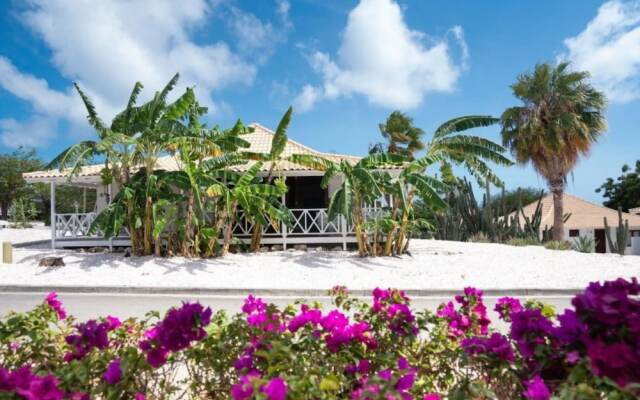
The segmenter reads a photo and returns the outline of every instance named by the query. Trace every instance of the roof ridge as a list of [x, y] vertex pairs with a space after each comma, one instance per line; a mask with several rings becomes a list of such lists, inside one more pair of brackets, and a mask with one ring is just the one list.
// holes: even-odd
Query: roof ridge
[[[287, 136], [287, 141], [295, 145], [318, 155], [327, 155], [341, 157], [357, 158], [360, 159], [360, 156], [350, 155], [340, 153], [322, 152], [305, 145]], [[264, 130], [271, 135], [275, 135], [275, 133], [272, 129], [268, 128], [261, 124], [256, 122], [254, 122], [249, 125], [251, 126], [255, 126], [260, 128]]]

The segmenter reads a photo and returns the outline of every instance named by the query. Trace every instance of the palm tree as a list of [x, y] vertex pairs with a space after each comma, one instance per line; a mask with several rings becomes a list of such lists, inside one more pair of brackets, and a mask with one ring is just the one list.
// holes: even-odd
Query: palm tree
[[509, 108], [503, 113], [501, 119], [503, 144], [509, 148], [519, 164], [523, 165], [531, 162], [536, 171], [545, 178], [553, 195], [554, 213], [553, 240], [563, 240], [564, 234], [563, 207], [563, 195], [567, 176], [576, 165], [580, 157], [588, 154], [593, 144], [606, 129], [606, 121], [604, 115], [606, 104], [605, 96], [590, 85], [588, 72], [570, 71], [568, 63], [561, 63], [555, 66], [545, 63], [536, 65], [533, 73], [519, 76], [516, 83], [511, 86], [514, 96], [522, 101], [522, 105]]
[[[390, 114], [385, 123], [379, 124], [379, 129], [382, 135], [388, 142], [386, 152], [392, 154], [398, 154], [406, 157], [412, 159], [417, 151], [424, 149], [424, 145], [422, 141], [422, 137], [425, 132], [421, 129], [413, 126], [413, 120], [405, 114], [399, 111], [395, 111]], [[372, 152], [378, 152], [384, 148], [384, 144], [378, 143], [372, 147]]]

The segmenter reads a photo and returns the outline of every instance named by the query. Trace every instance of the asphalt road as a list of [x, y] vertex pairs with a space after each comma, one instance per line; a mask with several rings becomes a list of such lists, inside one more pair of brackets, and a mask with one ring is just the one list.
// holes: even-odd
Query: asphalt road
[[[60, 292], [59, 297], [68, 312], [80, 320], [84, 320], [110, 314], [121, 318], [134, 317], [141, 317], [151, 310], [158, 310], [163, 312], [173, 306], [179, 305], [183, 301], [198, 301], [210, 307], [215, 311], [222, 309], [231, 314], [239, 312], [245, 297], [240, 295], [166, 294], [101, 293], [68, 293]], [[0, 315], [4, 316], [10, 311], [27, 311], [43, 301], [47, 293], [29, 292], [1, 292], [0, 297]], [[412, 306], [414, 310], [427, 309], [435, 310], [442, 303], [452, 299], [451, 297], [435, 296], [417, 296], [412, 298]], [[548, 295], [538, 295], [527, 297], [537, 299], [554, 306], [558, 312], [570, 306], [571, 295]], [[261, 297], [266, 301], [283, 306], [302, 298], [294, 296], [286, 296], [266, 295]], [[331, 307], [330, 298], [323, 296], [311, 296], [304, 299], [309, 302], [317, 301], [323, 304], [325, 309]], [[488, 309], [493, 310], [496, 301], [500, 296], [485, 296], [485, 303]], [[498, 320], [497, 315], [492, 311], [490, 316], [493, 322]]]

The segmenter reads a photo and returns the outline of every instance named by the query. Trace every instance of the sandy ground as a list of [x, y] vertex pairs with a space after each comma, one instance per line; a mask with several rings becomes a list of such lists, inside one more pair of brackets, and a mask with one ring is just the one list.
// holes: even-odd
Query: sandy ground
[[51, 229], [40, 222], [34, 223], [32, 228], [22, 229], [18, 229], [10, 228], [8, 223], [5, 225], [0, 222], [0, 242], [9, 241], [14, 244], [18, 244], [36, 241], [47, 240], [51, 238]]
[[[339, 283], [353, 289], [367, 290], [378, 286], [420, 290], [447, 289], [457, 290], [470, 285], [485, 289], [582, 289], [591, 281], [640, 276], [640, 257], [609, 254], [585, 254], [572, 251], [552, 251], [538, 246], [516, 247], [505, 245], [423, 240], [414, 240], [411, 247], [411, 255], [393, 258], [360, 258], [352, 252], [308, 251], [290, 251], [255, 254], [235, 254], [222, 259], [204, 260], [191, 260], [182, 258], [160, 259], [149, 257], [124, 258], [121, 254], [96, 254], [28, 248], [15, 250], [13, 265], [0, 265], [0, 286], [20, 285], [27, 286], [144, 287], [228, 289], [327, 289]], [[66, 266], [53, 268], [37, 267], [38, 262], [44, 255], [63, 255]]]

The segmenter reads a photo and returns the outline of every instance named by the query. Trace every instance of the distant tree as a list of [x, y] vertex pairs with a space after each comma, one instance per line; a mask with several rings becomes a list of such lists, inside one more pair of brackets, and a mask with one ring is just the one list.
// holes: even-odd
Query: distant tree
[[371, 154], [375, 153], [386, 152], [401, 155], [410, 159], [414, 159], [415, 153], [425, 148], [422, 138], [425, 132], [421, 129], [413, 126], [413, 119], [399, 111], [393, 111], [384, 123], [379, 124], [379, 128], [382, 135], [387, 141], [387, 143], [377, 143], [371, 146], [369, 150]]
[[519, 188], [512, 190], [505, 191], [504, 195], [501, 192], [491, 196], [491, 202], [494, 204], [499, 204], [504, 197], [505, 207], [507, 212], [510, 213], [517, 210], [520, 204], [523, 207], [539, 200], [541, 189], [530, 187], [526, 187], [524, 188]]
[[615, 181], [613, 178], [608, 178], [600, 187], [595, 190], [598, 193], [602, 193], [607, 200], [602, 203], [606, 206], [615, 209], [620, 207], [623, 211], [627, 211], [631, 208], [640, 207], [640, 159], [635, 164], [635, 170], [631, 171], [629, 166], [625, 164], [621, 169], [622, 173]]
[[501, 116], [503, 145], [510, 148], [518, 163], [523, 165], [531, 162], [536, 171], [545, 178], [553, 197], [554, 211], [553, 240], [563, 240], [564, 235], [563, 206], [563, 196], [567, 175], [573, 170], [580, 156], [588, 154], [593, 144], [606, 128], [604, 113], [606, 102], [605, 96], [590, 85], [588, 72], [571, 72], [567, 62], [556, 65], [545, 63], [537, 65], [533, 73], [519, 76], [516, 83], [511, 86], [514, 96], [522, 101], [522, 105], [509, 108]]
[[26, 149], [21, 147], [9, 154], [0, 155], [0, 214], [3, 219], [7, 218], [11, 204], [17, 199], [30, 194], [30, 188], [22, 177], [22, 173], [42, 169], [43, 165], [42, 161], [36, 156], [35, 150], [31, 149]]

